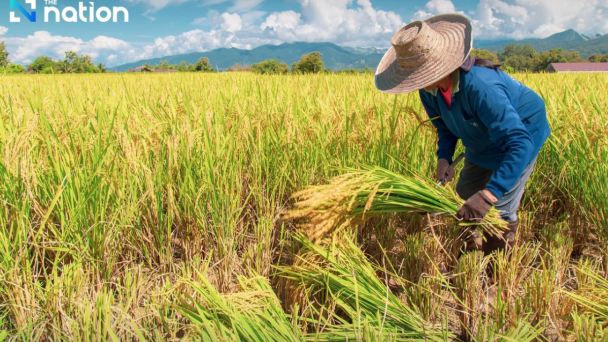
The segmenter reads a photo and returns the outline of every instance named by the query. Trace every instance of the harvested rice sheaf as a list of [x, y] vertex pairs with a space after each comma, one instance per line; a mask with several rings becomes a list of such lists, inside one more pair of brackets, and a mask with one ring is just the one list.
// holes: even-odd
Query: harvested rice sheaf
[[438, 187], [430, 180], [414, 173], [400, 174], [376, 166], [364, 166], [359, 169], [345, 169], [346, 173], [330, 179], [328, 184], [309, 187], [292, 195], [297, 201], [293, 209], [287, 212], [282, 218], [300, 220], [299, 224], [310, 240], [317, 241], [327, 235], [364, 222], [372, 216], [391, 213], [415, 212], [440, 213], [444, 216], [453, 218], [460, 226], [474, 226], [481, 231], [500, 236], [504, 230], [506, 223], [500, 218], [498, 210], [493, 208], [479, 223], [461, 222], [455, 215], [464, 202], [450, 187]]

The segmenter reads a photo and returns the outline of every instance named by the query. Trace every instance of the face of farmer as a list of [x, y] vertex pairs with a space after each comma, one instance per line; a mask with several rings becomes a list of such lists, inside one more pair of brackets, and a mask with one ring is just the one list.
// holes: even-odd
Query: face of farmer
[[448, 75], [442, 79], [426, 87], [423, 89], [430, 92], [434, 90], [435, 88], [440, 87], [443, 89], [448, 89], [451, 81], [451, 75]]
[[428, 86], [423, 89], [430, 92], [432, 91], [439, 86], [440, 82], [440, 81], [434, 83], [433, 84]]

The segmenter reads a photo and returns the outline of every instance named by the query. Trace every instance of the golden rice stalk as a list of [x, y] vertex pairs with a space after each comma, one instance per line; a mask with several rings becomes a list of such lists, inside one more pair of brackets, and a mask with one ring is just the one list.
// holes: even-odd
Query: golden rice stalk
[[373, 215], [404, 212], [440, 213], [444, 216], [453, 218], [462, 226], [474, 226], [483, 231], [500, 237], [507, 224], [500, 218], [498, 210], [492, 209], [479, 223], [461, 222], [455, 215], [464, 202], [450, 187], [436, 187], [435, 183], [413, 172], [406, 175], [398, 174], [380, 167], [364, 166], [360, 169], [346, 169], [347, 173], [331, 178], [328, 184], [309, 187], [292, 195], [297, 201], [293, 209], [284, 214], [283, 219], [301, 220], [300, 225], [311, 241], [317, 241], [331, 232], [337, 232], [350, 226], [360, 224]]

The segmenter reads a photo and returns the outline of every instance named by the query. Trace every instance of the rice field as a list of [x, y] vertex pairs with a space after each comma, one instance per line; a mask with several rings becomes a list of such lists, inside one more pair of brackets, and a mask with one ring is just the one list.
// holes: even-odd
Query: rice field
[[322, 185], [345, 170], [370, 165], [401, 175], [412, 171], [424, 178], [434, 174], [436, 135], [416, 95], [385, 95], [376, 90], [371, 75], [259, 76], [246, 73], [216, 74], [189, 73], [170, 75], [90, 75], [4, 76], [0, 82], [0, 341], [556, 341], [606, 341], [608, 335], [608, 74], [519, 74], [513, 76], [539, 93], [546, 101], [552, 135], [542, 149], [520, 207], [519, 245], [509, 254], [484, 255], [476, 251], [458, 256], [463, 242], [463, 228], [440, 217], [410, 213], [382, 214], [348, 227], [315, 245], [298, 228], [298, 222], [284, 215], [295, 206], [292, 195], [311, 185]]

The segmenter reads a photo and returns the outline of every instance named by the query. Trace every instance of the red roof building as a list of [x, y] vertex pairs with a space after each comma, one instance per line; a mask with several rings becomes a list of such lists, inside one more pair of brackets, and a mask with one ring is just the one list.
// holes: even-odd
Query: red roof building
[[608, 72], [608, 62], [603, 62], [601, 63], [552, 63], [547, 67], [546, 72], [551, 73], [559, 72], [562, 73], [587, 73], [604, 72]]

